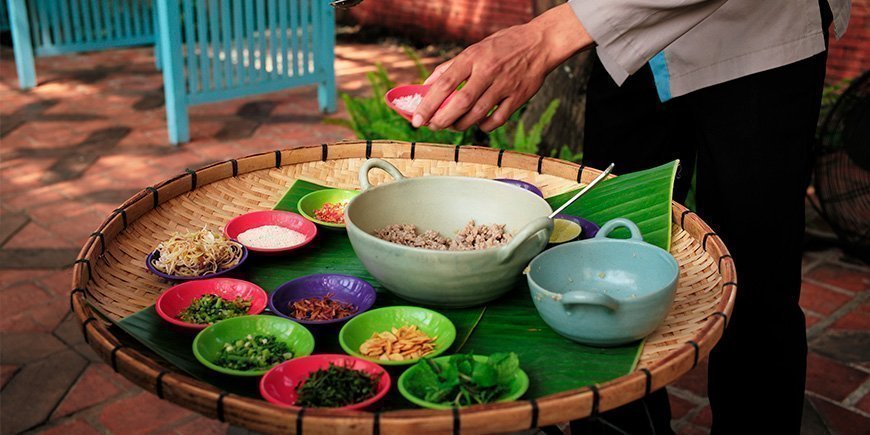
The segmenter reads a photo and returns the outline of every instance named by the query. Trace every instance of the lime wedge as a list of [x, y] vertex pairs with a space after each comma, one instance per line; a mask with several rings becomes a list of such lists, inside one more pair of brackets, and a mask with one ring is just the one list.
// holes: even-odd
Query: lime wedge
[[556, 218], [554, 221], [554, 229], [550, 237], [549, 242], [552, 244], [557, 244], [571, 241], [579, 237], [582, 231], [582, 227], [577, 223], [569, 220]]

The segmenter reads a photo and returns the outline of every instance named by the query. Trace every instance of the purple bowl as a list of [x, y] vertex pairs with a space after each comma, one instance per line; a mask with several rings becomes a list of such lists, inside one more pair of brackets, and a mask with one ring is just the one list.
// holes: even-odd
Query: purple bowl
[[572, 221], [576, 223], [582, 227], [582, 231], [579, 238], [581, 240], [589, 239], [595, 237], [595, 236], [600, 228], [597, 224], [582, 218], [570, 215], [560, 213], [553, 218], [559, 219], [563, 219]]
[[531, 192], [543, 198], [543, 194], [537, 187], [532, 184], [522, 181], [514, 179], [501, 178], [499, 179], [495, 179], [495, 181], [499, 181], [505, 183], [513, 185]]
[[172, 281], [184, 281], [204, 279], [217, 277], [228, 273], [240, 267], [246, 260], [248, 256], [248, 250], [242, 245], [242, 256], [236, 265], [227, 269], [215, 273], [198, 276], [178, 276], [166, 274], [157, 270], [151, 263], [152, 259], [157, 252], [156, 249], [149, 254], [146, 258], [146, 266], [152, 273], [164, 279]]
[[[344, 322], [371, 308], [376, 298], [376, 291], [369, 283], [362, 279], [353, 276], [334, 274], [316, 274], [298, 278], [282, 284], [271, 293], [269, 301], [269, 308], [275, 314], [306, 325], [323, 325]], [[297, 319], [288, 314], [288, 307], [291, 302], [311, 297], [322, 297], [331, 292], [334, 300], [346, 303], [350, 303], [357, 307], [357, 311], [349, 316], [338, 319], [315, 321]]]

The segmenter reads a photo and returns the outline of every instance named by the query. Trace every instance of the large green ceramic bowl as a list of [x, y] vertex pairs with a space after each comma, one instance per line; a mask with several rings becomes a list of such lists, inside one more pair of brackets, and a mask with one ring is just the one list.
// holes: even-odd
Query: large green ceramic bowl
[[224, 344], [243, 338], [247, 335], [274, 335], [278, 340], [287, 344], [293, 354], [293, 358], [310, 355], [314, 348], [314, 337], [305, 327], [291, 320], [281, 317], [265, 315], [256, 315], [231, 318], [216, 323], [198, 333], [193, 342], [193, 352], [196, 358], [204, 365], [215, 371], [225, 374], [236, 376], [260, 376], [266, 373], [269, 369], [244, 371], [225, 368], [214, 363], [217, 359]]
[[445, 316], [435, 311], [419, 307], [407, 306], [391, 306], [368, 311], [353, 318], [342, 327], [339, 334], [339, 342], [343, 350], [353, 356], [371, 361], [382, 365], [395, 366], [415, 364], [419, 359], [399, 361], [387, 361], [366, 357], [359, 352], [360, 345], [367, 340], [374, 334], [405, 326], [416, 325], [418, 329], [430, 337], [437, 337], [434, 343], [434, 351], [426, 357], [434, 357], [446, 351], [452, 344], [456, 337], [456, 329], [452, 322]]
[[[360, 182], [363, 192], [352, 200], [345, 211], [348, 236], [357, 255], [369, 272], [385, 287], [404, 299], [420, 304], [444, 307], [465, 307], [477, 305], [496, 299], [511, 289], [529, 261], [547, 246], [553, 223], [547, 216], [553, 211], [544, 199], [528, 191], [494, 180], [467, 177], [435, 176], [404, 178], [397, 168], [382, 160], [369, 158], [360, 169]], [[514, 239], [505, 245], [474, 251], [440, 251], [405, 246], [385, 241], [372, 235], [375, 231], [393, 224], [414, 224], [420, 231], [433, 230], [452, 237], [471, 220], [479, 224], [505, 224]], [[384, 169], [397, 180], [371, 188], [366, 175], [373, 168]]]
[[[427, 401], [415, 394], [408, 386], [409, 382], [418, 374], [419, 368], [415, 365], [404, 372], [400, 377], [398, 383], [398, 388], [400, 392], [406, 399], [415, 404], [422, 407], [432, 409], [451, 409], [451, 406]], [[496, 402], [507, 402], [519, 399], [529, 389], [529, 379], [525, 371], [519, 370], [511, 381], [508, 387], [508, 391], [501, 396]], [[439, 364], [446, 364], [451, 356], [445, 356], [433, 359], [433, 361]], [[477, 355], [473, 355], [474, 361], [484, 362], [488, 360], [489, 356]]]
[[299, 213], [307, 219], [322, 227], [329, 229], [344, 229], [346, 224], [341, 224], [322, 221], [315, 217], [315, 210], [320, 209], [325, 203], [335, 203], [348, 202], [359, 194], [360, 191], [340, 189], [324, 189], [312, 192], [304, 196], [298, 201], [297, 206]]

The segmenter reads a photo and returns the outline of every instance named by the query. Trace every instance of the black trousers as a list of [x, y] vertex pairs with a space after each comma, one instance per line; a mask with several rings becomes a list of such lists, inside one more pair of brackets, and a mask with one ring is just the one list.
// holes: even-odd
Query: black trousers
[[[600, 169], [615, 161], [618, 174], [652, 167], [679, 158], [682, 162], [675, 189], [675, 201], [685, 200], [695, 168], [697, 213], [719, 234], [734, 258], [738, 280], [736, 304], [724, 336], [710, 355], [708, 388], [713, 415], [713, 434], [730, 434], [749, 429], [753, 433], [799, 433], [804, 396], [807, 350], [804, 315], [799, 305], [805, 192], [809, 183], [813, 158], [813, 143], [825, 73], [826, 52], [798, 62], [699, 90], [664, 103], [659, 102], [649, 66], [632, 75], [621, 87], [617, 87], [597, 59], [588, 85], [583, 163]], [[572, 433], [672, 433], [666, 392], [662, 391], [600, 417], [572, 423]], [[830, 23], [830, 11], [823, 0], [823, 23]]]

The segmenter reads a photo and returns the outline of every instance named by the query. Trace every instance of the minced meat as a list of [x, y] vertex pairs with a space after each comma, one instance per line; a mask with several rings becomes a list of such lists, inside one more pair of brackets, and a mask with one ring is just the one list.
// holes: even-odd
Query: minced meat
[[472, 219], [452, 240], [432, 230], [419, 233], [416, 226], [407, 224], [395, 224], [373, 232], [376, 237], [390, 242], [408, 246], [427, 249], [459, 251], [484, 249], [505, 244], [512, 239], [511, 234], [505, 230], [505, 225], [501, 224], [485, 225], [477, 225]]

